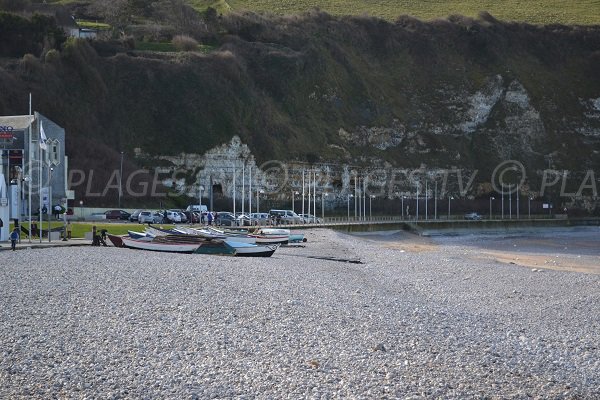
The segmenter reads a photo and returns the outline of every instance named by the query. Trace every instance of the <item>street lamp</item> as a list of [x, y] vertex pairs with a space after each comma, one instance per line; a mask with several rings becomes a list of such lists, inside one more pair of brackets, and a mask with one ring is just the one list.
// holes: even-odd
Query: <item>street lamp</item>
[[532, 196], [529, 196], [528, 199], [528, 219], [531, 219], [531, 200], [533, 200]]
[[492, 201], [496, 199], [494, 198], [496, 197], [490, 196], [490, 209], [489, 207], [490, 215], [490, 219], [493, 219], [492, 210]]
[[451, 200], [454, 200], [453, 196], [449, 196], [448, 199], [448, 220], [450, 219], [451, 211]]
[[417, 181], [416, 188], [416, 213], [415, 220], [418, 220], [419, 214], [419, 184]]
[[84, 201], [82, 200], [79, 201], [80, 209], [80, 217], [82, 221], [83, 219], [83, 207]]
[[263, 191], [265, 190], [259, 189], [261, 190], [257, 189], [256, 196], [256, 204], [257, 202], [256, 208], [257, 215], [260, 211], [259, 210], [259, 195], [266, 193]]
[[324, 199], [326, 197], [328, 197], [328, 193], [323, 193], [322, 196], [322, 208], [321, 206], [322, 212], [322, 223], [324, 223], [325, 222], [324, 217], [324, 204], [325, 206]]
[[51, 242], [51, 219], [50, 214], [53, 210], [52, 199], [52, 184], [51, 186], [52, 173], [54, 169], [55, 168], [51, 167], [48, 170], [48, 205], [49, 205], [47, 213], [48, 219], [48, 241]]
[[123, 163], [123, 158], [124, 152], [121, 151], [120, 154], [120, 165], [119, 184], [119, 191], [118, 204], [118, 208], [121, 208], [122, 187], [122, 183]]
[[376, 197], [375, 195], [370, 195], [369, 208], [369, 218], [372, 222], [372, 199]]
[[292, 211], [296, 212], [295, 211], [295, 195], [299, 195], [299, 192], [297, 191], [292, 191]]
[[402, 220], [404, 220], [405, 216], [404, 203], [404, 199], [407, 197], [403, 195], [401, 197], [401, 210]]
[[352, 194], [348, 194], [347, 197], [348, 214], [348, 223], [350, 220], [350, 198], [352, 198], [355, 196]]

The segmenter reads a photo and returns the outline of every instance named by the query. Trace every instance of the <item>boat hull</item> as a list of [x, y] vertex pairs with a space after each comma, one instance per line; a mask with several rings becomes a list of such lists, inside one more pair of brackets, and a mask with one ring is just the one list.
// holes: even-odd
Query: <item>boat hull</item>
[[175, 242], [171, 243], [162, 243], [151, 241], [131, 239], [130, 238], [122, 237], [123, 247], [134, 249], [160, 252], [181, 253], [192, 253], [196, 251], [201, 244], [195, 243], [179, 243]]
[[236, 256], [243, 257], [268, 257], [272, 256], [279, 246], [279, 244], [263, 245], [250, 244], [238, 242], [228, 242], [228, 244], [234, 248]]

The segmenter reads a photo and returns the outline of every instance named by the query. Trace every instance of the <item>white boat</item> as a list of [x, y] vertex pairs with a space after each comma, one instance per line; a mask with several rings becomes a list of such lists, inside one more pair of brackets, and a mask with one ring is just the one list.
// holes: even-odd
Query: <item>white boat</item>
[[216, 237], [222, 238], [227, 241], [233, 241], [237, 242], [253, 244], [257, 243], [256, 238], [245, 233], [240, 232], [224, 231], [210, 227], [202, 231], [210, 234], [217, 235], [221, 235]]
[[196, 251], [201, 245], [197, 243], [179, 243], [157, 242], [145, 240], [139, 240], [133, 239], [126, 237], [122, 237], [123, 248], [124, 247], [135, 249], [145, 250], [166, 252], [183, 253], [192, 253]]
[[255, 238], [256, 242], [256, 244], [287, 244], [289, 241], [289, 236], [287, 235], [282, 236], [274, 235], [249, 235]]
[[269, 257], [276, 251], [280, 244], [263, 245], [259, 245], [240, 242], [230, 241], [226, 242], [235, 249], [235, 255], [243, 257]]
[[287, 235], [289, 236], [291, 232], [290, 231], [289, 229], [277, 228], [262, 228], [255, 232], [258, 234], [269, 235], [276, 235], [280, 236]]

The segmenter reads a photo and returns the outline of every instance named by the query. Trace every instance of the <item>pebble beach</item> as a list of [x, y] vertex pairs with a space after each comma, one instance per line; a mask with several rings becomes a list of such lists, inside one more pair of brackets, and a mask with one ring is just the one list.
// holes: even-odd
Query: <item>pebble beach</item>
[[[325, 229], [305, 230], [308, 241], [304, 246], [282, 247], [272, 257], [263, 259], [156, 253], [108, 247], [63, 247], [0, 253], [0, 398], [20, 399], [41, 398], [125, 399], [152, 398], [202, 399], [343, 398], [516, 398], [600, 399], [600, 274], [592, 270], [563, 269], [518, 262], [525, 255], [499, 257], [500, 248], [483, 251], [480, 246], [462, 244], [458, 239], [435, 241], [405, 235], [392, 241], [352, 236]], [[583, 254], [584, 265], [600, 265], [598, 250]]]

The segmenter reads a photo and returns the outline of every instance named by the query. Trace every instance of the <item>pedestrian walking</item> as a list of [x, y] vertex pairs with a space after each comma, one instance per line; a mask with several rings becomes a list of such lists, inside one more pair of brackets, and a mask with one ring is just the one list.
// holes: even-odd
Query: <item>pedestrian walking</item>
[[18, 242], [20, 236], [19, 233], [19, 228], [17, 227], [15, 227], [10, 235], [11, 245], [12, 250], [15, 251], [17, 242]]

